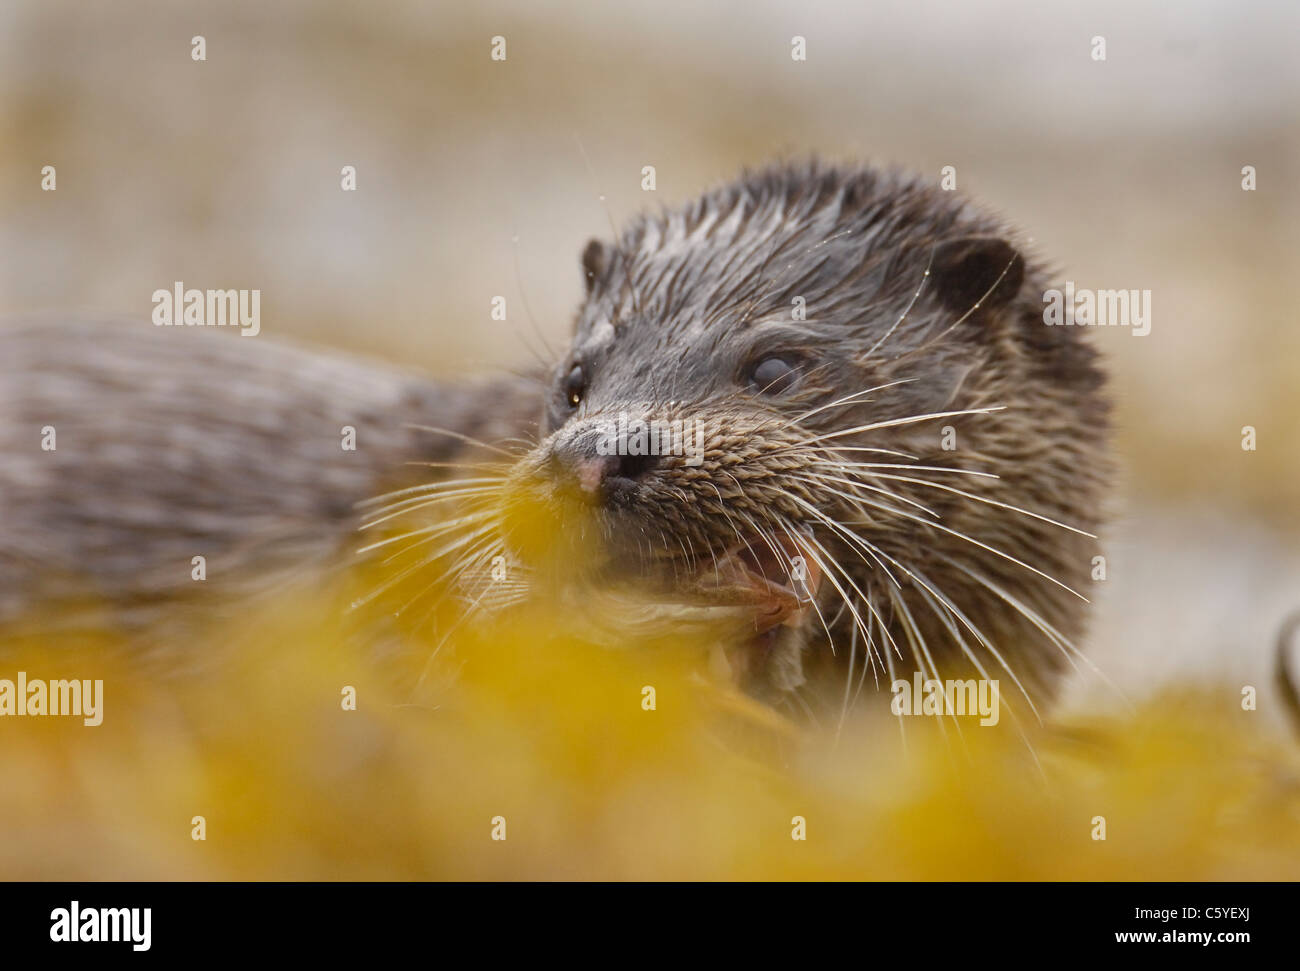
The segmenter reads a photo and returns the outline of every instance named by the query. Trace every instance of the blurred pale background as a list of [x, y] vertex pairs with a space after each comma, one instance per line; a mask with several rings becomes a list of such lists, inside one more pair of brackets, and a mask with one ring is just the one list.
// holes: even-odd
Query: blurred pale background
[[[1013, 2], [537, 4], [224, 0], [200, 3], [2, 0], [0, 13], [0, 314], [39, 309], [108, 311], [148, 320], [151, 291], [180, 279], [196, 287], [261, 288], [263, 334], [352, 349], [453, 377], [526, 362], [538, 331], [562, 345], [580, 290], [580, 247], [638, 209], [682, 201], [747, 164], [810, 153], [900, 163], [933, 176], [953, 164], [961, 188], [1009, 216], [1079, 287], [1151, 289], [1153, 332], [1140, 339], [1121, 329], [1096, 333], [1113, 371], [1123, 476], [1109, 548], [1113, 556], [1094, 656], [1132, 695], [1168, 672], [1222, 670], [1257, 679], [1280, 616], [1300, 603], [1300, 331], [1294, 291], [1300, 269], [1300, 4], [1200, 0], [1139, 10], [1127, 0], [1071, 5]], [[488, 301], [507, 295], [510, 321], [491, 321]], [[340, 191], [341, 166], [357, 166], [358, 192]], [[657, 166], [658, 192], [640, 191], [641, 166]], [[1259, 451], [1240, 450], [1241, 426], [1258, 428]], [[40, 191], [40, 168], [57, 166], [58, 191]], [[507, 37], [508, 61], [489, 60], [490, 38]], [[808, 61], [790, 60], [791, 36], [807, 37]], [[1259, 191], [1241, 191], [1242, 166], [1257, 167]], [[191, 61], [190, 37], [206, 37], [207, 61]], [[1090, 59], [1092, 36], [1106, 37], [1107, 61]]]

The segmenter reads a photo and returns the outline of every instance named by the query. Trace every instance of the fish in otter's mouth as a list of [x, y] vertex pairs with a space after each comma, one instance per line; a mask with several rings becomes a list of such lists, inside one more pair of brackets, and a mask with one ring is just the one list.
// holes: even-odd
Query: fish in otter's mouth
[[803, 686], [815, 670], [850, 684], [970, 671], [1011, 679], [1031, 705], [1050, 694], [1064, 667], [1075, 664], [1098, 550], [1095, 534], [1108, 473], [1103, 376], [1079, 328], [1048, 327], [1041, 313], [1047, 275], [1023, 254], [1004, 225], [955, 194], [898, 173], [812, 164], [773, 166], [715, 190], [683, 208], [638, 219], [613, 243], [593, 241], [581, 254], [586, 290], [569, 348], [542, 381], [539, 435], [523, 447], [488, 444], [504, 461], [468, 464], [463, 475], [428, 489], [454, 500], [429, 563], [470, 581], [473, 605], [508, 602], [531, 586], [566, 592], [576, 617], [599, 613], [601, 603], [623, 604], [610, 625], [614, 639], [627, 635], [640, 615], [669, 624], [712, 623], [737, 646], [733, 671], [747, 691], [771, 700]]

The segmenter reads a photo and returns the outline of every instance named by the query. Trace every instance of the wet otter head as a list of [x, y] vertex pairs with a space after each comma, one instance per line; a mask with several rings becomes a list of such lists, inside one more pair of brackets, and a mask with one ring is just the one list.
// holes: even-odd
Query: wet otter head
[[615, 243], [591, 242], [581, 256], [587, 290], [569, 351], [551, 374], [540, 444], [513, 469], [511, 483], [550, 504], [539, 514], [585, 542], [568, 568], [605, 584], [634, 584], [665, 603], [722, 611], [738, 633], [727, 654], [733, 674], [749, 692], [779, 702], [831, 675], [837, 702], [867, 681], [975, 672], [1016, 683], [1036, 702], [1071, 658], [1083, 624], [1105, 468], [1102, 376], [1077, 331], [1042, 323], [1043, 278], [1000, 224], [954, 194], [897, 174], [812, 164], [752, 173], [680, 209], [639, 219]]

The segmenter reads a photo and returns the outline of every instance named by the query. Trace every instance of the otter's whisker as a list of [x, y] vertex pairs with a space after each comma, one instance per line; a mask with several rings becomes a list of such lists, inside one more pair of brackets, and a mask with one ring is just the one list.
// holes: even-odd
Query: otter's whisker
[[965, 534], [938, 523], [910, 516], [905, 516], [916, 521], [954, 536], [1018, 565], [1043, 578], [1073, 595], [1085, 603], [1091, 603], [1088, 598], [1056, 578], [1034, 567], [1003, 551], [975, 539]]
[[[350, 608], [354, 610], [366, 605], [407, 577], [420, 570], [424, 569], [432, 562], [451, 550], [449, 549], [435, 555], [423, 558], [419, 561], [395, 573], [376, 586], [374, 590], [353, 602]], [[482, 529], [470, 534], [470, 539], [488, 529], [494, 528], [496, 524], [490, 523]], [[390, 557], [385, 563], [390, 562], [392, 558]]]
[[[948, 629], [950, 634], [960, 646], [964, 655], [969, 658], [980, 675], [986, 682], [990, 680], [988, 673], [971, 650], [949, 616], [945, 616], [947, 609], [941, 610], [939, 605], [930, 598], [929, 594], [922, 592], [932, 611]], [[1022, 721], [1014, 706], [1008, 703], [1007, 710], [1010, 715], [1017, 734], [1033, 761], [1040, 776], [1045, 776], [1035, 748], [1026, 732]], [[1041, 725], [1042, 721], [1035, 710], [1035, 716]], [[1026, 694], [1026, 699], [1033, 710], [1033, 705]]]
[[[889, 590], [888, 593], [903, 619], [903, 628], [912, 647], [913, 659], [924, 677], [940, 681], [939, 673], [924, 636], [912, 615], [900, 591]], [[964, 745], [964, 734], [954, 712], [949, 711], [948, 714], [958, 731]], [[946, 741], [947, 731], [941, 718], [938, 723]]]
[[451, 462], [444, 462], [424, 460], [410, 460], [403, 463], [404, 466], [427, 468], [464, 470], [490, 471], [502, 481], [513, 466], [513, 463], [483, 461], [479, 462], [473, 462], [460, 460]]
[[790, 419], [777, 428], [781, 430], [800, 423], [812, 416], [836, 407], [845, 405], [868, 394], [915, 381], [914, 377], [898, 380], [843, 396], [833, 401], [803, 413]]
[[[914, 507], [936, 518], [940, 518], [938, 513], [918, 501], [894, 492], [883, 487], [872, 485], [860, 480], [848, 479], [816, 472], [808, 472], [792, 477], [809, 482], [835, 482], [856, 489], [863, 489], [880, 494]], [[856, 503], [862, 498], [838, 489], [828, 488], [829, 492]]]
[[883, 346], [905, 320], [917, 302], [930, 278], [935, 252], [936, 245], [932, 243], [926, 265], [923, 271], [921, 280], [902, 313], [891, 326], [858, 360], [864, 363], [869, 361], [876, 350]]
[[[882, 653], [875, 640], [873, 630], [879, 629], [884, 639], [891, 640], [883, 615], [877, 608], [869, 593], [865, 593], [863, 602], [871, 614], [866, 634], [867, 638], [866, 650], [868, 658], [872, 658], [873, 652], [882, 665], [886, 674], [893, 680], [892, 655], [887, 649]], [[869, 669], [865, 667], [859, 676], [857, 686], [854, 690], [852, 705], [857, 705]], [[875, 673], [874, 662], [870, 669], [873, 673], [874, 686], [879, 690], [879, 680]], [[867, 583], [868, 589], [872, 584]]]
[[[891, 684], [899, 680], [894, 665], [894, 657], [892, 652], [886, 651], [885, 656], [888, 674]], [[905, 720], [903, 716], [895, 715], [900, 729], [900, 738], [905, 753], [907, 744], [906, 737]], [[855, 694], [855, 704], [865, 678], [865, 672], [859, 683], [858, 694]], [[878, 621], [881, 629], [887, 631], [883, 621]], [[899, 658], [901, 662], [902, 657], [900, 652]], [[892, 608], [892, 597], [890, 597], [891, 604]], [[891, 609], [891, 617], [893, 612]]]
[[803, 440], [796, 446], [804, 446], [851, 435], [860, 434], [885, 428], [902, 426], [919, 422], [957, 416], [990, 414], [1006, 410], [1006, 406], [999, 405], [980, 408], [931, 413], [881, 421], [848, 429], [844, 429]]
[[[927, 520], [901, 510], [890, 510], [901, 518], [939, 530], [985, 550], [1020, 566], [1060, 587], [1086, 603], [1091, 602], [1080, 593], [1056, 578], [1007, 553], [933, 520]], [[790, 497], [811, 510], [816, 508], [794, 496]], [[869, 500], [864, 500], [868, 505], [872, 505]]]
[[503, 455], [512, 460], [518, 459], [522, 452], [513, 452], [494, 444], [488, 443], [456, 430], [421, 424], [407, 423], [402, 427], [448, 436], [472, 446], [489, 450]]
[[[354, 508], [361, 509], [378, 504], [390, 499], [419, 494], [469, 482], [503, 482], [505, 477], [499, 475], [493, 478], [479, 477], [471, 479], [445, 479], [416, 485], [369, 497], [354, 504]], [[497, 469], [504, 468], [494, 463], [455, 463], [409, 462], [405, 465], [415, 465], [426, 467], [463, 469], [461, 468], [492, 468]]]
[[494, 487], [486, 487], [480, 486], [451, 490], [445, 493], [431, 496], [418, 496], [398, 501], [371, 511], [365, 515], [358, 529], [365, 530], [398, 517], [417, 510], [457, 500], [463, 500], [473, 497], [494, 495], [498, 490]]
[[518, 459], [523, 453], [531, 450], [537, 447], [538, 443], [535, 437], [525, 437], [514, 436], [502, 438], [497, 440], [499, 444], [508, 444], [512, 443], [522, 446], [522, 451], [512, 456], [513, 458]]
[[[431, 581], [395, 612], [395, 616], [401, 616], [412, 606], [427, 595], [429, 591], [445, 582], [454, 575], [459, 576], [475, 562], [490, 562], [491, 557], [500, 548], [495, 541], [496, 537], [489, 535], [479, 539], [449, 567]], [[492, 586], [487, 584], [466, 610], [467, 614], [475, 611]], [[437, 608], [439, 601], [435, 602], [416, 622], [417, 628], [422, 626]]]
[[849, 659], [839, 717], [837, 721], [836, 734], [836, 742], [840, 738], [849, 709], [851, 689], [855, 670], [859, 627], [855, 624], [850, 630], [850, 646]]
[[[922, 471], [929, 471], [962, 474], [995, 480], [1001, 479], [999, 475], [984, 471], [951, 467], [922, 465], [914, 463], [843, 462], [837, 463], [845, 468], [860, 469], [858, 468], [875, 469], [879, 468]], [[839, 446], [831, 450], [826, 450], [826, 454], [833, 456], [839, 452], [861, 450], [850, 447]]]
[[[834, 571], [838, 571], [844, 579], [864, 601], [871, 610], [871, 604], [862, 593], [847, 571], [825, 548], [822, 544], [812, 537], [806, 538], [826, 559], [817, 558], [817, 564], [822, 573], [840, 595], [844, 604], [849, 610], [853, 616], [855, 629], [862, 629], [866, 634], [866, 627], [862, 618], [852, 603], [848, 594], [834, 578]], [[833, 570], [827, 569], [828, 564]]]
[[466, 523], [477, 521], [493, 514], [489, 511], [481, 510], [466, 514], [450, 520], [440, 520], [429, 525], [390, 536], [358, 548], [356, 552], [362, 554], [419, 536], [434, 537], [456, 530]]
[[[917, 571], [915, 571], [883, 551], [877, 551], [921, 587], [928, 591], [945, 604], [963, 623], [1004, 667], [1025, 696], [1027, 701], [1037, 717], [1038, 713], [1032, 699], [1014, 672], [1006, 663], [988, 638], [968, 619], [964, 613]], [[959, 645], [965, 650], [966, 644], [959, 638]], [[905, 604], [899, 603], [901, 607], [905, 608]], [[894, 596], [891, 590], [890, 597]]]
[[893, 449], [874, 447], [837, 445], [828, 447], [809, 447], [802, 445], [788, 445], [776, 450], [780, 452], [806, 452], [821, 458], [837, 461], [838, 454], [844, 452], [867, 452], [887, 455], [910, 460], [904, 467], [909, 467], [918, 460], [917, 455]]
[[416, 682], [417, 689], [423, 687], [428, 676], [432, 669], [432, 665], [442, 648], [453, 633], [474, 615], [479, 602], [486, 593], [486, 588], [483, 593], [473, 602], [464, 611], [450, 626], [431, 652], [422, 667], [421, 672]]
[[[438, 499], [463, 495], [490, 495], [500, 490], [500, 478], [476, 477], [478, 478], [460, 478], [436, 482], [427, 482], [423, 485], [409, 487], [392, 494], [393, 500], [360, 513], [365, 517], [376, 516], [431, 499]], [[389, 497], [377, 497], [364, 503], [371, 506]], [[395, 498], [402, 494], [405, 498]]]
[[975, 501], [981, 502], [1024, 515], [1095, 540], [1097, 535], [1082, 529], [1066, 524], [1047, 516], [1014, 505], [978, 495], [953, 487], [923, 479], [887, 474], [875, 473], [876, 478], [881, 478], [912, 483], [953, 493]]
[[[1077, 674], [1079, 668], [1065, 643], [1058, 639], [1060, 635], [1053, 627], [1034, 612], [998, 589], [996, 585], [984, 578], [978, 577], [960, 563], [944, 558], [952, 565], [996, 594], [1030, 621], [1062, 654]], [[1068, 648], [1074, 648], [1071, 643]]]
[[362, 547], [356, 552], [369, 552], [408, 539], [414, 539], [408, 545], [392, 552], [380, 561], [386, 565], [416, 549], [445, 536], [449, 533], [459, 533], [467, 525], [483, 523], [475, 532], [480, 533], [497, 525], [497, 518], [491, 512], [478, 512], [441, 523], [410, 530], [397, 536], [389, 537]]
[[855, 546], [862, 548], [873, 558], [881, 569], [897, 587], [898, 583], [883, 563], [876, 559], [876, 549], [872, 545], [841, 523], [833, 519], [816, 507], [801, 498], [785, 490], [780, 490], [786, 496], [809, 512], [815, 518], [829, 526]]
[[[943, 604], [946, 609], [973, 633], [982, 646], [1001, 664], [1023, 695], [1034, 714], [1041, 724], [1042, 720], [1037, 708], [1031, 696], [1014, 671], [988, 637], [943, 593], [917, 573], [907, 572], [914, 578], [922, 591], [927, 591]], [[964, 651], [976, 664], [979, 671], [978, 661], [969, 653], [965, 651], [966, 645], [958, 633], [957, 639]], [[987, 681], [987, 674], [981, 671]]]
[[[835, 655], [835, 644], [830, 628], [815, 599], [809, 602], [827, 636], [827, 642], [832, 655]], [[766, 530], [756, 525], [757, 534], [767, 543], [779, 560], [785, 560], [785, 555], [780, 546]], [[825, 568], [821, 561], [814, 555], [814, 560], [821, 571], [826, 574]], [[780, 524], [792, 541], [797, 541], [782, 522]], [[788, 570], [792, 566], [787, 559], [786, 564]]]
[[[1055, 627], [1026, 605], [981, 574], [972, 570], [965, 565], [946, 556], [941, 556], [945, 561], [981, 584], [1006, 602], [1028, 619], [1056, 645], [1069, 660], [1071, 653], [1080, 659], [1089, 670], [1096, 675], [1127, 705], [1131, 708], [1132, 702], [1119, 686], [1079, 648]], [[1071, 660], [1075, 670], [1079, 670], [1078, 665]]]
[[965, 321], [988, 300], [1001, 284], [1020, 257], [1019, 254], [1013, 254], [1000, 273], [970, 308], [942, 332], [927, 340], [918, 347], [907, 352], [903, 357], [926, 350], [945, 337]]
[[[887, 628], [883, 626], [883, 620], [878, 613], [871, 598], [864, 593], [858, 586], [848, 571], [825, 547], [815, 536], [808, 536], [805, 541], [810, 543], [826, 557], [827, 562], [834, 566], [840, 573], [844, 579], [854, 591], [860, 597], [867, 608], [875, 617], [878, 623], [882, 624], [882, 631], [887, 639], [897, 652], [899, 648], [889, 633]], [[864, 541], [860, 541], [869, 554], [874, 557], [875, 549], [869, 544]], [[889, 573], [882, 563], [877, 559], [877, 563], [890, 576], [891, 580], [895, 579]], [[836, 588], [847, 601], [847, 597], [841, 588], [836, 584]], [[869, 630], [864, 630], [869, 643], [872, 641]], [[861, 556], [861, 552], [854, 551], [864, 563], [867, 562], [865, 558]], [[854, 615], [856, 621], [861, 622], [861, 618], [855, 610]], [[874, 672], [874, 661], [871, 668]], [[896, 579], [894, 584], [898, 585]], [[899, 655], [901, 658], [901, 651]]]

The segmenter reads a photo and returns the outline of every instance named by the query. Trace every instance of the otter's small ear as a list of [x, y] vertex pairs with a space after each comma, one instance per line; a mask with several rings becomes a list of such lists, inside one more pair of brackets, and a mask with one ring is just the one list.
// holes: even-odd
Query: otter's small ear
[[588, 243], [582, 253], [581, 262], [584, 273], [586, 292], [591, 293], [597, 283], [604, 275], [609, 265], [609, 248], [601, 240], [593, 238]]
[[931, 276], [939, 299], [950, 309], [964, 314], [979, 304], [981, 308], [996, 308], [1009, 302], [1019, 291], [1024, 277], [1024, 260], [1013, 246], [998, 237], [977, 237], [973, 236], [946, 241], [935, 246], [931, 268]]

